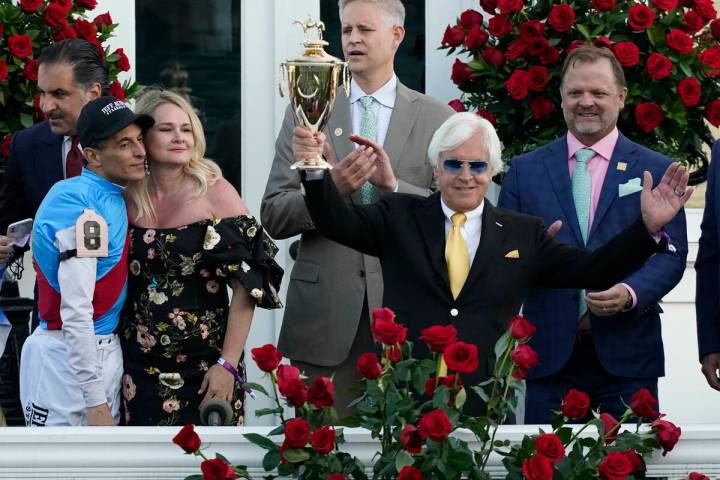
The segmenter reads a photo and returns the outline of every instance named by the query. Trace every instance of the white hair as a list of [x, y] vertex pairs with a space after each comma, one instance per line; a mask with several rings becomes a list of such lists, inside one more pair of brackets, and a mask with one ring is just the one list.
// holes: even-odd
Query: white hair
[[[405, 14], [405, 8], [401, 0], [361, 0], [363, 1], [379, 5], [387, 14], [389, 20], [390, 26], [404, 26]], [[354, 1], [359, 1], [357, 0], [338, 0], [338, 6], [340, 15], [340, 19], [342, 22], [342, 13], [345, 7]]]
[[494, 128], [490, 122], [474, 113], [468, 112], [460, 112], [452, 115], [435, 131], [428, 148], [428, 161], [435, 168], [442, 154], [458, 147], [476, 134], [480, 134], [490, 157], [488, 160], [494, 174], [502, 171], [501, 150], [500, 141]]

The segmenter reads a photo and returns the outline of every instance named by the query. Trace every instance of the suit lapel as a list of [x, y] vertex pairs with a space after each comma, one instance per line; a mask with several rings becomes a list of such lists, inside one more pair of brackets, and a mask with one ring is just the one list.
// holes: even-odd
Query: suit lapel
[[[603, 184], [597, 207], [595, 213], [592, 226], [588, 238], [588, 244], [592, 235], [596, 228], [600, 223], [612, 204], [618, 197], [618, 185], [625, 182], [635, 162], [633, 152], [636, 147], [627, 138], [620, 134], [613, 152]], [[625, 169], [621, 170], [617, 168], [619, 162], [627, 163]]]
[[571, 180], [569, 175], [568, 164], [567, 137], [563, 136], [548, 146], [549, 147], [543, 158], [545, 169], [548, 175], [559, 204], [564, 213], [578, 245], [584, 244], [577, 217], [572, 193]]
[[477, 280], [485, 270], [492, 259], [497, 257], [497, 252], [504, 240], [505, 234], [505, 229], [503, 216], [486, 198], [483, 211], [480, 242], [477, 249], [468, 277], [458, 298], [462, 298], [465, 293]]
[[[327, 138], [329, 137], [333, 147], [333, 152], [335, 156], [335, 162], [341, 162], [354, 148], [354, 144], [349, 140], [349, 136], [352, 132], [352, 126], [350, 112], [349, 98], [345, 97], [344, 93], [339, 93], [334, 103], [334, 107], [331, 114], [326, 131]], [[341, 87], [337, 90], [344, 92]], [[336, 136], [336, 132], [341, 133]]]
[[420, 105], [417, 101], [417, 94], [406, 87], [398, 81], [397, 85], [396, 98], [383, 147], [390, 159], [392, 167], [396, 171], [406, 142], [414, 125], [419, 112]]
[[43, 177], [50, 187], [56, 182], [64, 179], [62, 152], [62, 147], [63, 137], [55, 134], [50, 130], [49, 125], [47, 122], [37, 137], [35, 144], [35, 155], [33, 156], [34, 172], [43, 172]]
[[445, 242], [445, 218], [440, 205], [440, 192], [436, 192], [420, 203], [413, 213], [423, 240], [425, 244], [430, 262], [432, 266], [444, 281], [447, 292], [450, 292], [450, 287], [447, 267], [444, 256]]

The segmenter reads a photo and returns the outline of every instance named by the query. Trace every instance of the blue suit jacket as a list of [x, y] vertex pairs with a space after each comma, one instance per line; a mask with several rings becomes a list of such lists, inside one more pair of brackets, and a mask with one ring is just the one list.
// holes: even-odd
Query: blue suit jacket
[[[682, 210], [665, 228], [671, 237], [675, 252], [658, 253], [623, 281], [632, 287], [637, 295], [637, 308], [608, 318], [590, 315], [594, 341], [599, 359], [608, 372], [618, 376], [635, 377], [658, 377], [664, 375], [664, 358], [658, 301], [680, 281], [685, 268], [687, 252], [687, 240], [685, 214]], [[502, 186], [498, 206], [543, 218], [547, 226], [559, 218], [564, 224], [555, 238], [570, 245], [582, 247], [582, 239], [573, 200], [568, 166], [567, 137], [563, 137], [541, 148], [513, 159]], [[642, 179], [644, 170], [650, 171], [656, 185], [671, 161], [666, 157], [630, 141], [621, 134], [618, 139], [603, 185], [587, 244], [589, 250], [597, 249], [635, 220], [640, 212], [640, 192], [619, 197], [618, 185], [635, 178]], [[569, 289], [559, 290], [534, 290], [523, 305], [523, 314], [539, 328], [531, 344], [538, 352], [541, 364], [529, 372], [530, 378], [544, 377], [558, 372], [569, 360], [576, 338], [580, 290]], [[625, 167], [618, 168], [619, 162], [625, 162]]]
[[0, 192], [0, 234], [5, 234], [9, 223], [34, 216], [41, 202], [53, 185], [64, 178], [62, 158], [62, 137], [53, 133], [46, 121], [15, 133], [11, 145], [10, 156]]
[[720, 210], [718, 206], [720, 199], [718, 189], [720, 170], [717, 164], [720, 160], [720, 142], [715, 142], [712, 151], [712, 158], [709, 169], [706, 194], [705, 208], [701, 228], [701, 236], [699, 242], [699, 249], [695, 265], [697, 273], [696, 298], [696, 311], [699, 353], [700, 361], [706, 354], [720, 352], [720, 267], [719, 263], [720, 239], [718, 228], [720, 224]]

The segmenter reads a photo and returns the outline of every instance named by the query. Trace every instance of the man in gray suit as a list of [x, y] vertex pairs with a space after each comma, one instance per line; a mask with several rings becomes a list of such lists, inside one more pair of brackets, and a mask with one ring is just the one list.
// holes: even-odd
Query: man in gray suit
[[[340, 0], [339, 5], [342, 28], [342, 48], [353, 77], [350, 86], [350, 97], [338, 96], [325, 132], [332, 147], [331, 157], [338, 160], [331, 172], [335, 184], [349, 203], [371, 203], [385, 193], [394, 191], [428, 196], [433, 185], [433, 173], [427, 160], [427, 147], [436, 128], [453, 113], [448, 106], [406, 87], [398, 81], [393, 69], [394, 56], [404, 36], [404, 8], [400, 0]], [[356, 395], [349, 389], [359, 377], [355, 370], [356, 361], [361, 354], [373, 348], [369, 327], [371, 308], [382, 306], [382, 275], [378, 260], [321, 237], [316, 230], [304, 203], [299, 175], [289, 167], [294, 161], [292, 133], [296, 123], [289, 108], [276, 143], [276, 153], [261, 208], [261, 220], [269, 234], [278, 240], [302, 234], [298, 255], [290, 277], [284, 318], [278, 345], [280, 351], [309, 376], [335, 374], [336, 404], [341, 417], [350, 412], [345, 408]], [[386, 150], [387, 156], [378, 148], [371, 164], [361, 152], [374, 143]], [[349, 138], [351, 132], [370, 140], [356, 139], [364, 145], [356, 149]]]

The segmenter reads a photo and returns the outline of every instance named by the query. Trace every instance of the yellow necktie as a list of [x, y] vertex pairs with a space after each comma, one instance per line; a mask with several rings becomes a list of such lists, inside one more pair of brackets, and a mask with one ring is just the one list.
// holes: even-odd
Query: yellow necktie
[[446, 243], [445, 253], [451, 289], [454, 298], [457, 298], [467, 278], [469, 271], [469, 257], [467, 245], [461, 233], [461, 229], [467, 219], [466, 215], [461, 213], [456, 213], [451, 216], [452, 225]]

